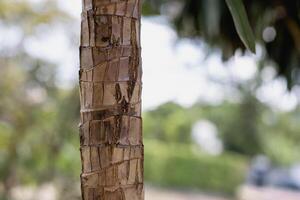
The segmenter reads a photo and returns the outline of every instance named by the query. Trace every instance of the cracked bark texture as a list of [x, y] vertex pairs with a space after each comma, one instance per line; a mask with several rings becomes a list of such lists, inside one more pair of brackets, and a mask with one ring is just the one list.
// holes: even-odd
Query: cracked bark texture
[[81, 29], [80, 64], [79, 74], [81, 110], [80, 137], [80, 148], [82, 164], [81, 182], [82, 200], [144, 200], [143, 171], [143, 153], [141, 107], [141, 77], [142, 73], [140, 51], [140, 0], [83, 0], [83, 7]]

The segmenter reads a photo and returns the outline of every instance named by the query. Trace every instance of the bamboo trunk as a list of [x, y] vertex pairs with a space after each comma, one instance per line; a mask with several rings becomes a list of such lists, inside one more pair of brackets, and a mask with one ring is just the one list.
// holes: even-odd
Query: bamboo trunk
[[80, 57], [80, 89], [81, 113], [80, 136], [80, 146], [82, 164], [81, 183], [83, 200], [144, 200], [143, 175], [143, 153], [141, 107], [141, 77], [142, 73], [140, 51], [140, 0], [83, 0]]

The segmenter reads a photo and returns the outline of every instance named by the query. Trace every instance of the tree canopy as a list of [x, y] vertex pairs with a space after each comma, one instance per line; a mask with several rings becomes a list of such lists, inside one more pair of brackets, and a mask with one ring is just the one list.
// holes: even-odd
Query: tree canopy
[[[259, 52], [260, 62], [260, 67], [272, 64], [276, 69], [279, 76], [283, 76], [287, 81], [288, 88], [290, 89], [295, 85], [300, 83], [300, 0], [295, 0], [291, 1], [287, 0], [243, 0], [252, 29], [253, 28]], [[220, 48], [222, 53], [222, 57], [225, 61], [233, 55], [238, 48], [245, 53], [245, 47], [239, 38], [237, 33], [229, 10], [224, 0], [146, 0], [144, 7], [144, 11], [145, 15], [162, 14], [167, 15], [178, 33], [179, 37], [186, 37], [205, 41], [212, 50]]]

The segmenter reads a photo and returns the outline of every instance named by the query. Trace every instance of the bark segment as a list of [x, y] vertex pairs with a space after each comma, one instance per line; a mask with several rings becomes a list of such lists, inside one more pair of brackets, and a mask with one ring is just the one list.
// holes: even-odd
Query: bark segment
[[144, 200], [143, 175], [143, 153], [141, 107], [141, 82], [140, 31], [140, 0], [83, 0], [83, 7], [81, 29], [80, 64], [80, 83], [81, 119], [80, 130], [80, 146], [82, 165], [81, 183], [83, 200]]

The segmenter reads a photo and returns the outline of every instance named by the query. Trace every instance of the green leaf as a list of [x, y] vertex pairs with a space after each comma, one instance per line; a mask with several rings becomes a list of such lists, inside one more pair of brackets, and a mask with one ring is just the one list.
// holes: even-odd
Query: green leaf
[[235, 26], [239, 36], [242, 41], [247, 48], [254, 53], [255, 53], [255, 40], [254, 35], [249, 23], [245, 8], [243, 4], [242, 0], [226, 0], [226, 2], [228, 6], [234, 21]]

